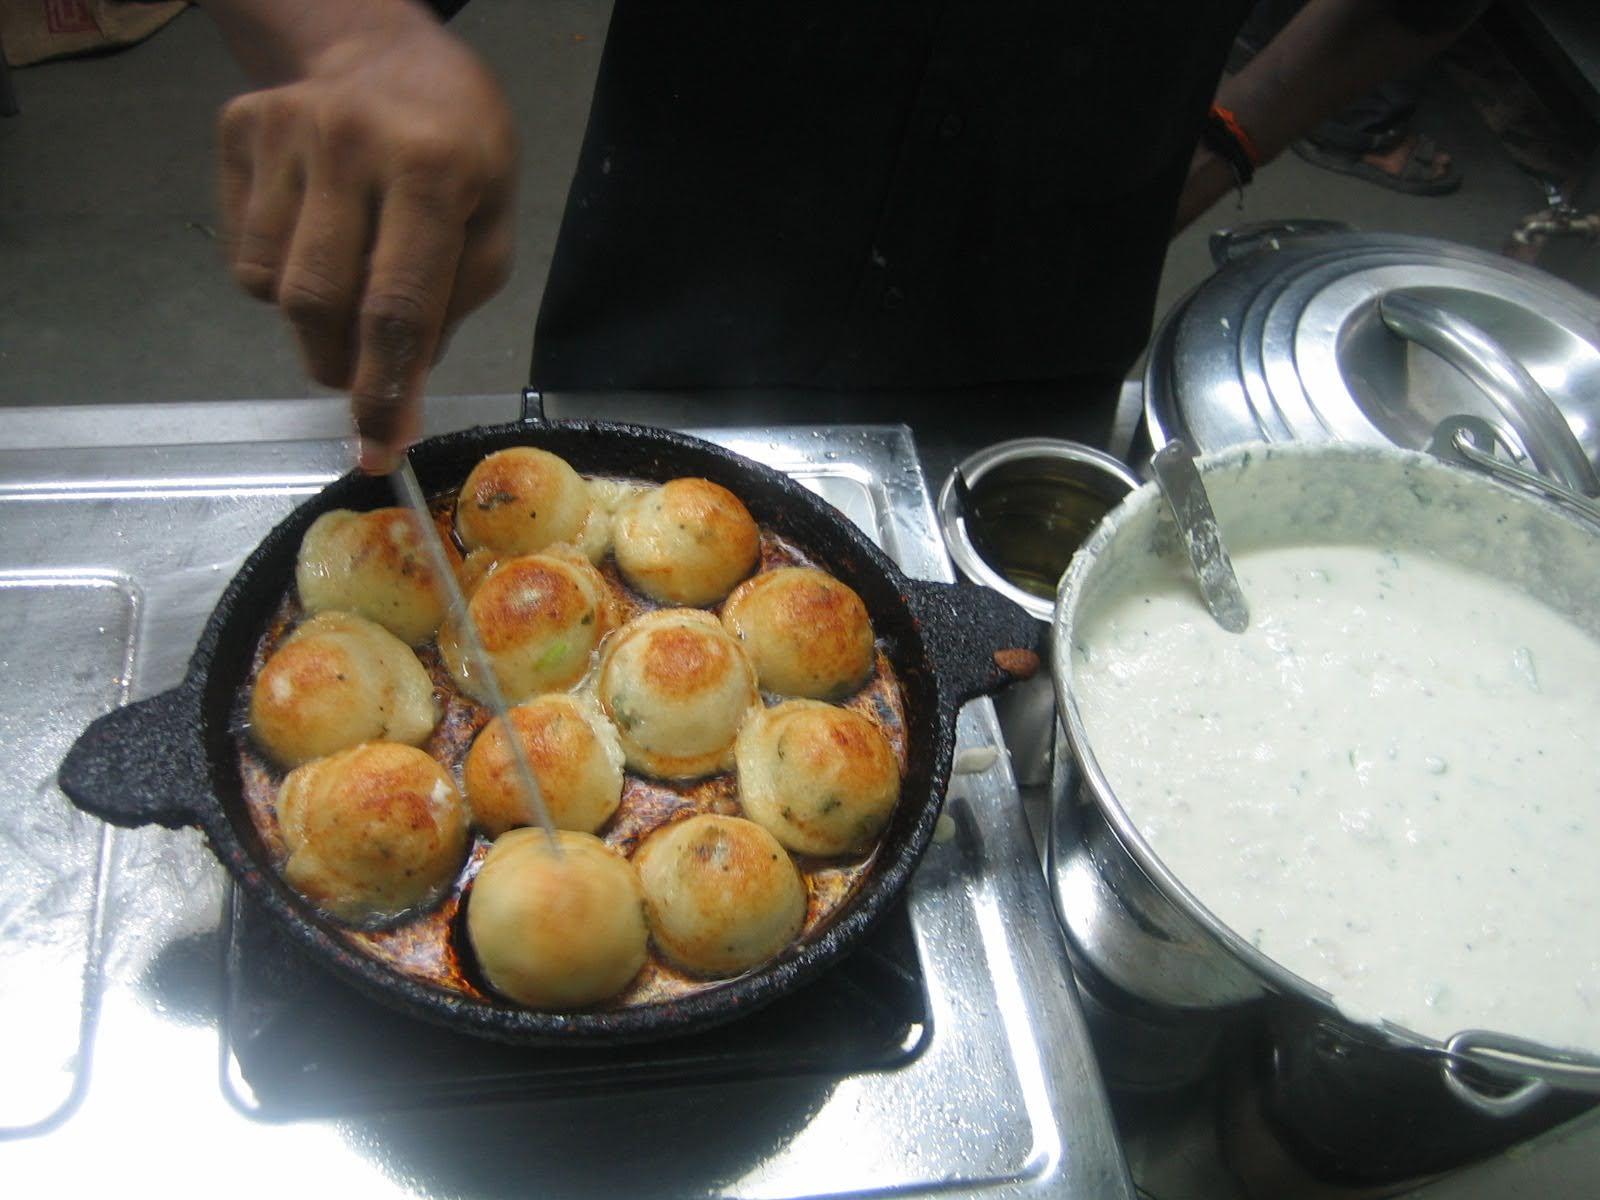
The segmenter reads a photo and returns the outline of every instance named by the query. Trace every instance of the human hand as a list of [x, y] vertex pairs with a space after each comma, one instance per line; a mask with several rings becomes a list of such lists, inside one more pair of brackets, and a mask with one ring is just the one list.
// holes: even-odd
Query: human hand
[[231, 272], [246, 292], [278, 305], [294, 330], [309, 375], [326, 386], [349, 389], [364, 469], [385, 472], [420, 434], [422, 386], [455, 323], [498, 291], [508, 276], [512, 255], [516, 151], [511, 116], [499, 87], [473, 53], [429, 17], [406, 10], [379, 26], [348, 31], [318, 52], [290, 82], [240, 96], [223, 108], [219, 122], [221, 198]]

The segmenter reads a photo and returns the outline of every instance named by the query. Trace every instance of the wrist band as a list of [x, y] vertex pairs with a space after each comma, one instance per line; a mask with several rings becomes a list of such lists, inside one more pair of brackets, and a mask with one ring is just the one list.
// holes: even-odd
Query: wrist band
[[1213, 104], [1208, 112], [1201, 140], [1206, 147], [1228, 163], [1235, 177], [1236, 183], [1241, 189], [1252, 181], [1255, 169], [1261, 162], [1261, 157], [1253, 141], [1231, 110]]

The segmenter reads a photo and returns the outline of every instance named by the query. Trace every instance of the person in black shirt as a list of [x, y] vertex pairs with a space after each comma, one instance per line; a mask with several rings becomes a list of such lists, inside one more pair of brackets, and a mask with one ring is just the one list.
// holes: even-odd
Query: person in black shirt
[[[1078, 408], [1090, 430], [1146, 338], [1167, 238], [1231, 187], [1239, 164], [1197, 146], [1212, 100], [1227, 107], [1254, 158], [1267, 160], [1340, 102], [1435, 52], [1477, 7], [1441, 0], [1316, 0], [1238, 76], [1217, 87], [1224, 59], [1250, 0], [1061, 0], [820, 0], [751, 4], [701, 0], [616, 0], [584, 142], [537, 323], [531, 381], [537, 388], [787, 392], [826, 397], [961, 395], [981, 400], [984, 423], [1010, 408], [1026, 422]], [[230, 102], [221, 119], [223, 203], [235, 277], [291, 320], [314, 378], [350, 390], [367, 466], [382, 470], [415, 435], [422, 382], [448, 328], [491, 294], [505, 276], [513, 227], [514, 121], [487, 70], [412, 0], [210, 0], [237, 57], [268, 86]]]

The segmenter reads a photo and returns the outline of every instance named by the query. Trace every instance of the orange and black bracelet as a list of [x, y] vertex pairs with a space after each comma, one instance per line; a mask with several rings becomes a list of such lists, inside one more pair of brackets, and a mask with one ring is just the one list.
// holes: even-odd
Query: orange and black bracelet
[[1208, 112], [1201, 138], [1203, 144], [1228, 164], [1240, 189], [1252, 181], [1255, 170], [1261, 163], [1261, 158], [1253, 140], [1232, 111], [1214, 103]]

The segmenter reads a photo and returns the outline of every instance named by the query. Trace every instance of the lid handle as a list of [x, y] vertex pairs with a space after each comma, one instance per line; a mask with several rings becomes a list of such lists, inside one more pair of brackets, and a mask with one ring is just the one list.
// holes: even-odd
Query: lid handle
[[1215, 266], [1220, 268], [1260, 250], [1278, 250], [1284, 242], [1306, 237], [1354, 232], [1354, 227], [1344, 222], [1317, 218], [1280, 219], [1250, 223], [1213, 232], [1208, 241], [1209, 252]]
[[1427, 452], [1442, 460], [1482, 472], [1511, 486], [1517, 487], [1556, 504], [1600, 527], [1600, 504], [1544, 476], [1506, 461], [1497, 455], [1496, 450], [1503, 448], [1509, 456], [1515, 457], [1515, 449], [1501, 435], [1501, 431], [1490, 422], [1475, 416], [1459, 414], [1444, 418], [1436, 428], [1426, 447]]
[[1480, 327], [1439, 305], [1412, 292], [1392, 291], [1378, 298], [1378, 312], [1385, 325], [1399, 337], [1429, 349], [1466, 375], [1489, 399], [1511, 427], [1535, 466], [1543, 473], [1583, 496], [1600, 496], [1600, 479], [1559, 408], [1522, 364]]

